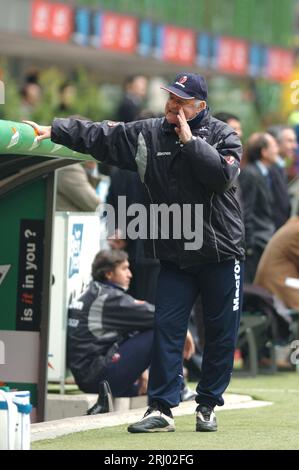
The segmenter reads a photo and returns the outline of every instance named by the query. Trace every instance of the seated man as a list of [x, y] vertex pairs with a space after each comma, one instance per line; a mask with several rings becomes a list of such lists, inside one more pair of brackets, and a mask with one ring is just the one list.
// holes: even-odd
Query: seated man
[[298, 338], [298, 330], [297, 317], [299, 310], [299, 291], [298, 287], [299, 273], [299, 216], [294, 216], [285, 223], [275, 234], [268, 243], [259, 263], [254, 283], [270, 292], [273, 296], [274, 306], [277, 312], [285, 321], [288, 327], [284, 335], [280, 337], [279, 343], [276, 347], [276, 363], [278, 367], [286, 368], [290, 366], [289, 360], [291, 352], [291, 341]]
[[[128, 256], [124, 251], [118, 250], [104, 251], [97, 253], [92, 265], [92, 281], [89, 287], [79, 299], [73, 302], [69, 309], [67, 353], [67, 361], [77, 384], [81, 390], [87, 393], [98, 393], [100, 384], [107, 380], [114, 397], [130, 397], [146, 393], [147, 379], [145, 372], [150, 363], [153, 334], [154, 306], [144, 301], [137, 300], [126, 294], [132, 276], [129, 267]], [[184, 353], [187, 358], [192, 355], [194, 346], [192, 342], [192, 338], [188, 333]]]
[[267, 245], [259, 263], [254, 283], [259, 285], [266, 289], [282, 301], [287, 308], [299, 311], [299, 290], [293, 287], [288, 284], [288, 278], [292, 278], [299, 279], [299, 216], [294, 216], [285, 223], [274, 235]]
[[94, 185], [98, 184], [101, 178], [90, 175], [92, 162], [86, 162], [83, 164], [77, 163], [63, 167], [57, 173], [57, 184], [56, 207], [56, 211], [87, 212], [94, 212], [98, 209], [101, 202]]

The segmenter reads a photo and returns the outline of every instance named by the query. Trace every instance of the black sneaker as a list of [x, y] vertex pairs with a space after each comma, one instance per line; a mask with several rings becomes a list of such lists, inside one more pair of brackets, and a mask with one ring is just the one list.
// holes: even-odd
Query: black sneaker
[[[135, 423], [130, 425], [127, 430], [131, 433], [136, 433], [159, 432], [171, 432], [175, 431], [174, 420], [170, 409], [164, 409], [159, 403], [155, 402], [149, 407], [144, 416], [141, 420]], [[164, 413], [167, 412], [167, 414]]]
[[196, 409], [196, 431], [203, 432], [208, 432], [217, 431], [217, 424], [216, 417], [214, 413], [214, 408], [206, 405], [199, 405]]
[[108, 382], [106, 381], [101, 381], [99, 384], [99, 393], [97, 401], [92, 407], [88, 409], [86, 414], [88, 415], [92, 415], [106, 413], [113, 411], [113, 406], [112, 395], [110, 387]]

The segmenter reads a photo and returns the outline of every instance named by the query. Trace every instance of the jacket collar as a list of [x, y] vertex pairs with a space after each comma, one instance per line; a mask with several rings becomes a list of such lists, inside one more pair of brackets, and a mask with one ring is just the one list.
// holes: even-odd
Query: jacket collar
[[103, 282], [95, 281], [99, 284], [106, 285], [104, 286], [120, 290], [124, 292], [126, 292], [126, 289], [125, 289], [119, 285], [108, 281], [101, 281]]

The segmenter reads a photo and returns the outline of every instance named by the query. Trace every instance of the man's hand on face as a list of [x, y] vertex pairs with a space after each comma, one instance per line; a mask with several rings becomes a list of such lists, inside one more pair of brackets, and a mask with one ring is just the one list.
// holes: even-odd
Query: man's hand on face
[[23, 123], [30, 125], [34, 130], [37, 135], [38, 136], [36, 140], [38, 141], [42, 141], [42, 140], [51, 138], [51, 126], [41, 126], [36, 123], [32, 121], [25, 121], [24, 119]]
[[175, 131], [179, 137], [180, 141], [184, 144], [185, 144], [190, 140], [192, 139], [192, 133], [185, 116], [183, 109], [181, 108], [177, 117], [178, 118], [179, 126], [175, 127]]

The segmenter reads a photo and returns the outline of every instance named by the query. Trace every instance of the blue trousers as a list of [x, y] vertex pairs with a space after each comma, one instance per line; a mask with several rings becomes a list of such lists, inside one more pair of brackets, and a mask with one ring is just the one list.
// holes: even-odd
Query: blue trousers
[[150, 369], [148, 393], [150, 403], [157, 400], [172, 408], [179, 405], [183, 378], [182, 355], [191, 309], [197, 297], [200, 292], [202, 299], [205, 333], [205, 341], [202, 368], [202, 376], [196, 390], [198, 394], [196, 401], [201, 404], [213, 406], [224, 404], [222, 396], [230, 381], [242, 305], [243, 263], [234, 259], [220, 263], [214, 263], [183, 269], [172, 263], [162, 261], [157, 291], [153, 349]]

